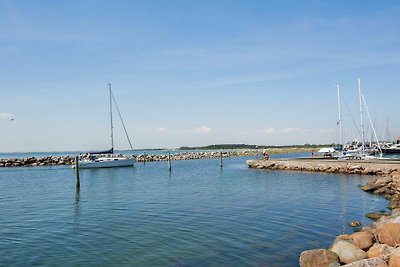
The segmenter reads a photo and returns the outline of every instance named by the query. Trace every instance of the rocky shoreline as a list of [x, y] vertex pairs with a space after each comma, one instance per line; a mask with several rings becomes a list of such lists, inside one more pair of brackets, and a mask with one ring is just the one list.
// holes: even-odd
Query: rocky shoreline
[[[299, 263], [301, 267], [332, 267], [336, 266], [357, 267], [366, 267], [370, 266], [381, 267], [400, 267], [400, 161], [384, 161], [380, 160], [362, 161], [345, 161], [318, 159], [291, 159], [289, 160], [273, 160], [269, 161], [261, 160], [250, 160], [246, 162], [250, 168], [296, 171], [304, 171], [334, 173], [352, 174], [379, 175], [374, 181], [360, 188], [364, 191], [381, 195], [386, 198], [389, 202], [388, 208], [392, 211], [391, 214], [373, 213], [375, 212], [368, 213], [366, 216], [376, 221], [361, 229], [352, 234], [346, 235], [344, 234], [337, 236], [328, 249], [314, 249], [303, 251], [300, 256]], [[360, 225], [358, 222], [354, 221], [348, 224], [356, 228]]]
[[376, 221], [365, 227], [359, 231], [349, 235], [344, 234], [337, 236], [328, 249], [315, 249], [303, 251], [300, 256], [299, 262], [301, 267], [320, 266], [328, 266], [365, 267], [369, 266], [382, 267], [400, 267], [400, 168], [387, 175], [383, 175], [379, 177], [373, 182], [369, 183], [361, 188], [362, 190], [383, 196], [390, 201], [388, 208], [392, 210], [392, 214], [385, 214], [370, 212], [366, 216]]

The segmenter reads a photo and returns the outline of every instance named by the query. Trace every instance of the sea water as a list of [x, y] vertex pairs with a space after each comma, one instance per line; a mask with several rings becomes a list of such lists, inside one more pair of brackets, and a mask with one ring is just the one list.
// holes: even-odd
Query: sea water
[[277, 171], [249, 169], [244, 162], [250, 157], [224, 159], [221, 169], [219, 159], [209, 159], [172, 162], [172, 172], [168, 171], [168, 162], [137, 163], [134, 168], [90, 169], [80, 171], [81, 188], [76, 190], [74, 172], [69, 166], [0, 168], [0, 266], [202, 266], [297, 266], [299, 254], [304, 250], [318, 248], [327, 248], [337, 234], [353, 232], [347, 223], [352, 220], [358, 220], [365, 225], [370, 222], [363, 214], [386, 209], [387, 202], [381, 197], [363, 192], [358, 186], [375, 178], [369, 176]]

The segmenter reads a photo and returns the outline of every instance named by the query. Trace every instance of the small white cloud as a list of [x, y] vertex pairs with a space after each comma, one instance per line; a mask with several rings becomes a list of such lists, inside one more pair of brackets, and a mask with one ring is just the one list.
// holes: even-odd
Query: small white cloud
[[202, 126], [197, 128], [193, 131], [196, 133], [201, 134], [206, 134], [211, 132], [212, 130], [212, 129], [206, 126]]
[[277, 131], [276, 130], [275, 128], [268, 128], [266, 129], [265, 129], [257, 131], [257, 132], [267, 134], [273, 134]]
[[14, 115], [10, 113], [0, 113], [0, 117], [1, 119], [12, 120], [14, 119]]
[[162, 127], [160, 127], [155, 130], [158, 132], [165, 132], [168, 131], [164, 128]]
[[282, 132], [285, 133], [304, 133], [308, 130], [300, 128], [289, 128], [291, 127], [282, 129]]

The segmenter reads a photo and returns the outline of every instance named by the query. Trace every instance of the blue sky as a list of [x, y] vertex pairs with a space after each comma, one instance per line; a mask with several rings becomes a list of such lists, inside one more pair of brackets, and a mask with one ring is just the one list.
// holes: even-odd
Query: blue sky
[[[381, 137], [385, 131], [385, 124], [388, 119], [392, 139], [400, 135], [400, 122], [398, 107], [400, 76], [400, 3], [396, 1], [175, 1], [15, 1], [2, 0], [0, 4], [0, 151], [41, 151], [97, 149], [108, 148], [109, 144], [107, 83], [112, 83], [114, 93], [135, 148], [195, 146], [219, 143], [239, 143], [272, 145], [338, 142], [336, 84], [340, 84], [343, 97], [349, 107], [348, 111], [342, 102], [344, 136], [346, 140], [357, 137], [351, 117], [358, 122], [357, 77], [361, 77], [362, 86], [371, 116]], [[129, 148], [121, 126], [116, 122], [116, 149]]]

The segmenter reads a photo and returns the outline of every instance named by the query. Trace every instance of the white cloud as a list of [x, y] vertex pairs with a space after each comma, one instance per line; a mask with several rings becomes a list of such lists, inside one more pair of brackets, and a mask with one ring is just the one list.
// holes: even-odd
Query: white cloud
[[275, 128], [268, 128], [266, 129], [265, 129], [257, 131], [259, 133], [269, 134], [273, 134], [277, 131], [276, 130]]
[[168, 130], [162, 127], [160, 127], [155, 130], [158, 132], [165, 132]]
[[211, 132], [212, 130], [212, 129], [206, 126], [200, 126], [202, 127], [197, 127], [194, 131], [195, 133], [202, 134], [206, 134]]
[[306, 129], [298, 128], [289, 128], [291, 127], [282, 129], [282, 133], [304, 133], [308, 131]]
[[0, 117], [1, 119], [12, 120], [14, 119], [14, 115], [10, 113], [0, 113]]

